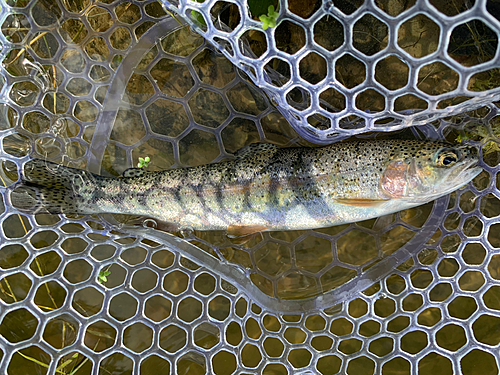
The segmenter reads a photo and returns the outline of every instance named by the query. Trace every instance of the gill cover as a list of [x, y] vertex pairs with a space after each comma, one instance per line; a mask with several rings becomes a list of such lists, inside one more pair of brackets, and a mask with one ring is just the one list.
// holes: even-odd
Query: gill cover
[[382, 192], [392, 198], [397, 198], [404, 197], [407, 191], [407, 178], [410, 166], [410, 164], [403, 160], [394, 160], [387, 166], [382, 176], [381, 181], [381, 186]]

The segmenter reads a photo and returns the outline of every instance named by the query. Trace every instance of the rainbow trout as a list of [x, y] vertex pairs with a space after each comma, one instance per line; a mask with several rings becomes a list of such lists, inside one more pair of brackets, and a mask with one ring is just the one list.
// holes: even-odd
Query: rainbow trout
[[110, 178], [40, 160], [32, 160], [25, 164], [21, 182], [12, 195], [12, 203], [22, 211], [79, 214], [112, 213], [140, 215], [173, 224], [179, 228], [190, 228], [198, 230], [227, 230], [229, 234], [238, 236], [263, 231], [308, 229], [331, 226], [369, 219], [424, 204], [459, 188], [480, 173], [477, 150], [469, 146], [411, 140], [356, 140], [342, 142], [319, 148], [278, 148], [269, 144], [253, 144], [239, 151], [234, 160], [214, 164], [155, 172], [147, 172], [141, 169], [128, 169], [122, 177]]

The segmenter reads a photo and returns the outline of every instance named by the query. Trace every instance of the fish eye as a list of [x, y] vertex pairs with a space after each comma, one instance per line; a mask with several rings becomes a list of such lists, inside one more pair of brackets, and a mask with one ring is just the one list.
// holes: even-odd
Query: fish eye
[[445, 165], [449, 165], [455, 162], [456, 162], [456, 158], [453, 156], [448, 156], [443, 159], [443, 164]]
[[436, 163], [439, 167], [440, 166], [448, 167], [456, 163], [459, 159], [459, 155], [454, 151], [448, 149], [446, 150], [442, 150], [437, 154]]

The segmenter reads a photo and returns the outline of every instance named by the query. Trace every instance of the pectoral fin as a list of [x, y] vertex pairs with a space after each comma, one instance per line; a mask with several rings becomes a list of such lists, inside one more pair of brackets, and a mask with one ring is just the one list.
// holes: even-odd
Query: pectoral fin
[[358, 207], [375, 207], [388, 201], [388, 199], [376, 199], [350, 198], [340, 198], [335, 200], [337, 203]]
[[257, 233], [264, 231], [268, 229], [267, 227], [258, 225], [251, 225], [247, 226], [241, 225], [230, 225], [227, 229], [227, 235], [233, 237], [241, 237]]

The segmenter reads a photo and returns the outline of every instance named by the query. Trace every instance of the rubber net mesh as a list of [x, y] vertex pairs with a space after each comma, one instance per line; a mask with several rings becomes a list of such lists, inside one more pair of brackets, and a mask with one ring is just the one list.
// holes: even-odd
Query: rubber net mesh
[[[15, 374], [403, 374], [498, 374], [500, 355], [500, 176], [500, 111], [496, 102], [499, 83], [497, 2], [324, 2], [304, 11], [281, 2], [278, 27], [265, 30], [246, 12], [246, 3], [215, 2], [167, 4], [187, 18], [206, 39], [171, 17], [159, 3], [150, 1], [114, 2], [1, 0], [1, 10], [0, 203], [0, 373]], [[418, 208], [359, 223], [317, 230], [264, 233], [245, 242], [227, 238], [224, 232], [185, 232], [172, 235], [148, 219], [126, 216], [24, 215], [10, 205], [10, 191], [26, 161], [40, 158], [106, 175], [117, 175], [146, 156], [151, 158], [148, 171], [221, 161], [248, 143], [266, 141], [281, 145], [320, 143], [364, 131], [363, 137], [379, 136], [365, 131], [402, 129], [382, 137], [437, 138], [479, 146], [484, 172], [455, 193]], [[224, 55], [207, 42], [207, 38], [221, 47]], [[423, 126], [407, 128], [412, 119]]]
[[164, 3], [171, 9], [180, 13], [208, 40], [217, 45], [234, 64], [247, 72], [258, 85], [277, 103], [280, 110], [304, 139], [317, 143], [327, 143], [339, 138], [362, 132], [395, 130], [409, 125], [424, 124], [444, 115], [454, 114], [492, 102], [493, 95], [488, 91], [497, 85], [484, 85], [486, 76], [498, 80], [499, 53], [498, 44], [500, 9], [497, 1], [418, 1], [414, 0], [334, 1], [311, 0], [267, 1], [278, 9], [278, 27], [264, 29], [258, 17], [268, 10], [262, 10], [261, 1], [176, 0]]

